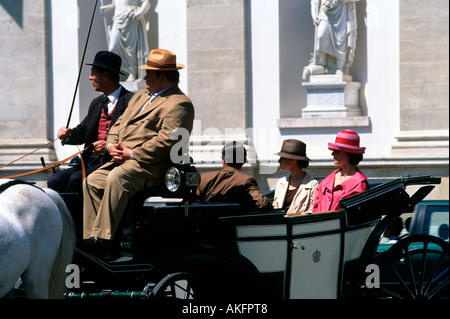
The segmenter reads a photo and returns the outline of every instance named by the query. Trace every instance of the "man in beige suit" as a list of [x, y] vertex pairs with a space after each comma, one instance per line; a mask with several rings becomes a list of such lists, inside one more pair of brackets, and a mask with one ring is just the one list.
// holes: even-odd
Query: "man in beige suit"
[[[83, 237], [84, 248], [95, 254], [101, 255], [105, 253], [109, 247], [113, 236], [130, 198], [143, 188], [163, 184], [163, 177], [166, 170], [172, 163], [173, 157], [172, 147], [178, 143], [188, 144], [187, 138], [192, 130], [194, 117], [194, 110], [192, 102], [178, 87], [179, 75], [178, 70], [184, 68], [184, 65], [176, 63], [176, 55], [170, 51], [159, 49], [154, 49], [149, 54], [147, 64], [139, 67], [146, 70], [146, 88], [137, 92], [129, 102], [127, 109], [111, 128], [106, 141], [107, 151], [113, 159], [88, 176], [83, 183], [84, 203]], [[179, 134], [184, 137], [179, 141]]]

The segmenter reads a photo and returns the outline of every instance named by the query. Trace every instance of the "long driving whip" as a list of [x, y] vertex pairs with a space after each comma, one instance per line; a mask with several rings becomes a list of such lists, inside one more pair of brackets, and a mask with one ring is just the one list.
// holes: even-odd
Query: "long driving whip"
[[73, 98], [67, 123], [66, 127], [68, 128], [69, 127], [72, 114], [75, 101], [78, 88], [83, 65], [87, 47], [92, 27], [98, 0], [96, 0], [90, 23], [89, 29], [86, 40], [82, 57], [78, 74], [77, 81], [75, 87]]

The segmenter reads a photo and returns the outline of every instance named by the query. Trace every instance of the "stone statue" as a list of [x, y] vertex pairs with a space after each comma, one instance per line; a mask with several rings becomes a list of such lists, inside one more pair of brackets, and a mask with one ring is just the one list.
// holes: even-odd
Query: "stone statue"
[[315, 33], [314, 56], [310, 64], [304, 70], [303, 79], [306, 79], [309, 75], [320, 74], [350, 74], [350, 68], [352, 64], [356, 47], [357, 28], [356, 5], [357, 0], [311, 0], [311, 12], [315, 27]]
[[141, 79], [145, 76], [144, 70], [139, 70], [138, 66], [146, 63], [149, 50], [147, 35], [144, 17], [145, 13], [149, 10], [150, 6], [149, 0], [113, 0], [111, 4], [107, 5], [101, 5], [100, 9], [102, 13], [109, 12], [114, 12], [113, 22], [110, 28], [108, 50], [117, 54], [122, 58], [122, 66], [121, 71], [127, 75], [126, 81], [133, 81]]

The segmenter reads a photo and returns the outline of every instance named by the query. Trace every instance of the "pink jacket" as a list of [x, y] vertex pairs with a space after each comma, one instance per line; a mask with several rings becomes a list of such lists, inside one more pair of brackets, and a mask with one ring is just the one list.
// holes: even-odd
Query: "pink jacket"
[[335, 174], [339, 172], [339, 168], [322, 180], [322, 181], [316, 189], [312, 213], [327, 211], [338, 211], [340, 208], [339, 201], [343, 199], [363, 192], [369, 189], [369, 185], [367, 179], [367, 177], [358, 170], [356, 174], [341, 184], [334, 187]]

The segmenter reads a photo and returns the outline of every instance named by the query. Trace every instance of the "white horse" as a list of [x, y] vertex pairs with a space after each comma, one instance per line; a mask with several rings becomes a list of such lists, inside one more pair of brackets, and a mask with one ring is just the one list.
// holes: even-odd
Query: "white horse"
[[[55, 191], [48, 189], [42, 189], [28, 184], [18, 184], [9, 187], [0, 194], [0, 298], [9, 293], [14, 287], [19, 278], [21, 278], [25, 292], [28, 298], [62, 298], [65, 290], [66, 267], [72, 260], [76, 238], [75, 230], [72, 218], [63, 200]], [[1, 185], [10, 180], [0, 180]]]

